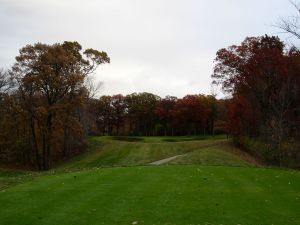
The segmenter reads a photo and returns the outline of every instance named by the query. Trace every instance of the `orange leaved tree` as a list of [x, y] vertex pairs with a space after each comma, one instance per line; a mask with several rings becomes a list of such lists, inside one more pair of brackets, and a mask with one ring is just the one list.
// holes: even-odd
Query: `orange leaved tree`
[[[54, 152], [54, 148], [64, 148], [62, 143], [70, 138], [66, 136], [63, 141], [61, 137], [80, 129], [76, 124], [80, 123], [80, 112], [78, 112], [83, 101], [86, 93], [84, 86], [84, 81], [88, 74], [93, 73], [99, 65], [110, 62], [109, 58], [105, 52], [101, 52], [93, 49], [87, 49], [83, 52], [81, 45], [76, 42], [67, 42], [61, 43], [50, 45], [38, 43], [33, 45], [27, 45], [20, 50], [20, 54], [16, 58], [16, 63], [12, 66], [11, 74], [16, 81], [18, 86], [18, 93], [20, 97], [20, 103], [27, 115], [31, 133], [30, 137], [35, 157], [35, 164], [39, 169], [46, 170], [50, 168], [51, 164], [51, 159], [56, 158], [58, 153]], [[69, 129], [72, 124], [76, 127]]]

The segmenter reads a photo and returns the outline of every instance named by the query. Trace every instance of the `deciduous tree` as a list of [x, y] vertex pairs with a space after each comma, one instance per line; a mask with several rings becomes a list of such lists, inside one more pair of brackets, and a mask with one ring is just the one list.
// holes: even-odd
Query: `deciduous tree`
[[[34, 145], [36, 156], [36, 163], [40, 168], [45, 170], [50, 168], [51, 159], [54, 155], [53, 151], [54, 139], [55, 124], [60, 118], [59, 116], [62, 111], [69, 121], [71, 113], [77, 107], [78, 103], [72, 100], [79, 99], [77, 96], [84, 92], [84, 81], [87, 75], [95, 71], [98, 65], [105, 63], [109, 63], [110, 59], [105, 52], [100, 52], [93, 49], [87, 49], [83, 52], [80, 44], [76, 42], [67, 42], [50, 45], [38, 43], [33, 45], [28, 45], [21, 49], [19, 56], [16, 57], [16, 62], [12, 68], [11, 73], [18, 84], [19, 91], [23, 104], [24, 108], [28, 114], [32, 134], [31, 137]], [[66, 109], [67, 104], [72, 109]]]

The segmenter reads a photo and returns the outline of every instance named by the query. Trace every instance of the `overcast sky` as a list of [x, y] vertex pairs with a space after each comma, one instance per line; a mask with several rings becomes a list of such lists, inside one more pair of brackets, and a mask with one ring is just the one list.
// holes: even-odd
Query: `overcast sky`
[[187, 94], [205, 93], [203, 94], [211, 94], [211, 75], [213, 68], [213, 60], [218, 49], [234, 44], [239, 44], [246, 36], [273, 35], [278, 35], [279, 30], [272, 26], [281, 18], [293, 14], [294, 10], [288, 0], [217, 0], [213, 1], [205, 0], [48, 0], [0, 0], [0, 67], [8, 67], [12, 65], [19, 49], [27, 44], [40, 42], [49, 44], [66, 41], [78, 41], [83, 47], [106, 51], [111, 58], [111, 64], [101, 66], [96, 73], [97, 79], [104, 82], [100, 94], [126, 94], [134, 92], [151, 92], [160, 96], [171, 95], [181, 97]]

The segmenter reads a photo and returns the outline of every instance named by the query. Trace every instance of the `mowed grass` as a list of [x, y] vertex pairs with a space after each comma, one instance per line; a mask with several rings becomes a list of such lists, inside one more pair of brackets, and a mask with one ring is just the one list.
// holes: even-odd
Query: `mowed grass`
[[[81, 156], [76, 157], [72, 160], [62, 165], [60, 168], [67, 168], [71, 169], [80, 168], [107, 167], [147, 165], [152, 162], [178, 155], [184, 155], [186, 156], [174, 161], [175, 164], [190, 164], [213, 165], [249, 166], [253, 165], [253, 163], [245, 158], [240, 157], [241, 151], [236, 148], [223, 136], [206, 136], [192, 136], [188, 137], [91, 137], [90, 140], [89, 151]], [[204, 153], [208, 154], [204, 159]]]
[[255, 159], [246, 153], [240, 150], [229, 142], [224, 142], [219, 145], [214, 145], [209, 147], [205, 147], [197, 149], [175, 159], [167, 163], [173, 165], [179, 164], [186, 165], [214, 165], [221, 166], [219, 165], [228, 166], [260, 166], [260, 163]]
[[1, 191], [0, 196], [1, 209], [0, 214], [0, 224], [7, 225], [19, 224], [26, 225], [68, 224], [77, 225], [119, 224], [124, 225], [140, 224], [159, 225], [191, 224], [232, 225], [300, 225], [300, 173], [295, 171], [288, 171], [271, 169], [216, 166], [175, 166], [155, 166], [91, 169], [86, 171], [48, 175], [39, 177], [32, 181]]
[[[103, 224], [140, 225], [194, 225], [198, 224], [205, 225], [300, 225], [300, 175], [299, 171], [262, 168], [256, 160], [232, 145], [224, 136], [208, 137], [199, 136], [195, 137], [190, 137], [91, 137], [89, 141], [89, 151], [61, 165], [54, 170], [43, 173], [0, 170], [0, 225], [57, 225], [99, 225]], [[149, 163], [177, 155], [181, 155], [161, 166], [150, 166]]]

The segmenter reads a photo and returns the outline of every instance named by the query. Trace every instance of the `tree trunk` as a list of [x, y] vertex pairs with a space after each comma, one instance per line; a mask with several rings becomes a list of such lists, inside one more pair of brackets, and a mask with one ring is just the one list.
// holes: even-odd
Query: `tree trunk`
[[63, 144], [63, 157], [66, 159], [69, 155], [69, 151], [68, 146], [69, 140], [68, 129], [65, 125], [64, 130], [64, 136], [63, 141], [64, 139]]
[[53, 116], [51, 112], [48, 115], [47, 119], [46, 130], [46, 135], [44, 137], [43, 144], [44, 142], [43, 151], [43, 157], [44, 161], [43, 164], [44, 168], [42, 169], [46, 170], [50, 169], [50, 161], [51, 149], [52, 129], [52, 122]]
[[30, 124], [31, 131], [33, 142], [33, 146], [35, 154], [36, 166], [37, 164], [38, 170], [41, 170], [40, 158], [38, 146], [37, 140], [35, 132], [35, 128], [34, 121], [33, 117], [31, 115]]

